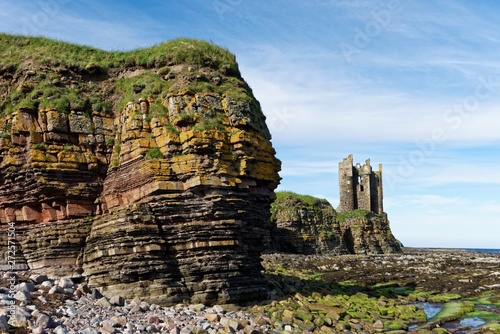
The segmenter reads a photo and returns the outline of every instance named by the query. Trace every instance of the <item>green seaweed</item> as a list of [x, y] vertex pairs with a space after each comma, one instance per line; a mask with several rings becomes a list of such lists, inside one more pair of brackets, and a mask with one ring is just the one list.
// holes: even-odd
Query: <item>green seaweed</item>
[[428, 301], [434, 303], [445, 303], [453, 300], [457, 300], [462, 298], [459, 294], [443, 293], [445, 294], [440, 294], [432, 295], [428, 297]]
[[487, 291], [485, 292], [484, 292], [480, 295], [476, 297], [468, 298], [466, 300], [472, 301], [476, 304], [485, 305], [493, 305], [499, 307], [500, 307], [500, 294], [498, 294], [492, 291]]
[[464, 315], [474, 311], [474, 302], [464, 301], [465, 302], [451, 301], [453, 302], [448, 302], [444, 304], [443, 309], [435, 316], [430, 321], [437, 321], [437, 320], [445, 322], [448, 321], [460, 319]]
[[487, 324], [482, 327], [483, 330], [489, 330], [494, 332], [492, 333], [500, 333], [500, 323], [494, 323], [492, 324]]
[[408, 296], [414, 293], [414, 287], [412, 286], [401, 286], [399, 283], [395, 282], [382, 282], [384, 283], [379, 283], [375, 285], [368, 287], [369, 289], [374, 291], [375, 292], [379, 295], [385, 295], [404, 296]]
[[466, 314], [467, 319], [468, 318], [472, 318], [476, 317], [481, 319], [487, 322], [495, 321], [499, 321], [500, 319], [500, 315], [494, 312], [491, 312], [483, 310], [473, 310], [475, 311]]

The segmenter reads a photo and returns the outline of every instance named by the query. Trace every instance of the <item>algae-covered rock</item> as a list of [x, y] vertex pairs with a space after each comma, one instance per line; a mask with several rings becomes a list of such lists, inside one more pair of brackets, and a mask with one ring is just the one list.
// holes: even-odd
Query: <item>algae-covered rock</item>
[[443, 328], [433, 328], [432, 331], [432, 333], [439, 334], [446, 334], [450, 333], [447, 329]]
[[403, 330], [407, 330], [408, 328], [408, 324], [403, 321], [399, 320], [392, 320], [384, 322], [384, 328], [386, 331]]
[[444, 304], [443, 309], [434, 317], [430, 320], [436, 321], [445, 322], [458, 319], [465, 314], [469, 313], [474, 311], [474, 303], [466, 301], [462, 302], [452, 301], [454, 302], [449, 302]]
[[448, 302], [452, 300], [456, 300], [461, 299], [461, 295], [457, 294], [445, 293], [441, 294], [439, 294], [433, 295], [428, 297], [428, 301], [434, 303], [444, 303]]
[[387, 331], [406, 330], [410, 324], [421, 323], [425, 321], [425, 313], [422, 321], [422, 311], [413, 305], [406, 305], [401, 301], [385, 297], [386, 303], [392, 312], [381, 312], [378, 298], [365, 293], [359, 292], [353, 294], [339, 291], [334, 295], [315, 292], [308, 295], [297, 293], [293, 296], [271, 304], [252, 308], [253, 312], [260, 316], [263, 312], [270, 318], [275, 327], [279, 328], [286, 324], [291, 324], [302, 330], [312, 331], [329, 329], [334, 332], [341, 332], [349, 330], [374, 332]]
[[487, 324], [481, 327], [481, 330], [486, 333], [491, 333], [489, 332], [496, 334], [500, 333], [500, 323], [496, 322], [496, 323]]

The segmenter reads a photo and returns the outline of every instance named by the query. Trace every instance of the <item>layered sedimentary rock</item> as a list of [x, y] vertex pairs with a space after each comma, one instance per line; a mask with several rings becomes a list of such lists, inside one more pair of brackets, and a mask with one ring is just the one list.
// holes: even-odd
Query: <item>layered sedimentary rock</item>
[[272, 248], [277, 251], [281, 252], [299, 254], [336, 253], [347, 253], [346, 249], [342, 243], [339, 223], [336, 220], [336, 213], [332, 206], [326, 200], [322, 200], [311, 196], [299, 195], [289, 192], [279, 192], [276, 200], [273, 204], [271, 209], [273, 226], [272, 233]]
[[386, 254], [402, 252], [402, 245], [395, 237], [392, 233], [387, 215], [386, 213], [378, 214], [365, 210], [358, 209], [354, 211], [345, 213], [338, 213], [337, 220], [339, 223], [342, 237], [342, 241], [348, 252], [354, 254]]
[[[120, 54], [74, 46], [82, 55], [91, 54], [94, 63], [85, 66], [64, 64], [56, 59], [27, 57], [14, 64], [3, 63], [0, 72], [0, 92], [4, 101], [0, 106], [0, 228], [6, 230], [10, 223], [16, 227], [16, 269], [26, 268], [55, 276], [81, 275], [93, 286], [103, 287], [105, 294], [118, 292], [126, 297], [138, 296], [163, 304], [184, 301], [211, 303], [235, 302], [258, 298], [266, 293], [261, 276], [260, 253], [270, 245], [270, 207], [279, 178], [280, 165], [270, 142], [270, 135], [258, 103], [240, 75], [232, 55], [210, 44], [197, 41], [180, 40], [150, 49]], [[43, 55], [47, 46], [64, 50], [68, 45], [43, 39], [21, 38], [2, 35], [2, 41], [18, 42], [38, 46], [37, 52]], [[9, 269], [3, 252], [0, 257], [1, 269]], [[1, 233], [1, 245], [7, 244], [7, 233]], [[89, 60], [76, 58], [75, 63]]]
[[336, 212], [328, 201], [309, 196], [299, 195], [289, 192], [280, 192], [272, 206], [272, 249], [280, 252], [300, 254], [376, 254], [401, 252], [401, 245], [391, 232], [389, 222], [385, 213], [381, 215], [365, 210], [358, 210], [342, 213]]

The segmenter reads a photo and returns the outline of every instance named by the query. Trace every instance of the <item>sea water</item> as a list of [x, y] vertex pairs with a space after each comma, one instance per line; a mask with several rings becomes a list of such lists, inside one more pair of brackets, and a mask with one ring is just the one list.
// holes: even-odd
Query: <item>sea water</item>
[[439, 313], [442, 309], [443, 308], [443, 304], [441, 303], [435, 303], [423, 302], [419, 304], [422, 306], [422, 307], [427, 316], [427, 320], [431, 319], [433, 317]]
[[463, 248], [463, 250], [479, 252], [484, 253], [500, 254], [500, 249], [495, 249], [471, 248]]

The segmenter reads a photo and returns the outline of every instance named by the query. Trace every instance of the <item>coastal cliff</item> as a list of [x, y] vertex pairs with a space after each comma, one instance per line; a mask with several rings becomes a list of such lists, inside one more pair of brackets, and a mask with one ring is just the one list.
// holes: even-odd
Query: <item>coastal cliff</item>
[[290, 192], [277, 192], [277, 200], [271, 205], [273, 229], [271, 233], [273, 250], [286, 253], [305, 254], [385, 254], [402, 252], [401, 245], [391, 232], [387, 214], [378, 214], [362, 209], [341, 213], [336, 211], [328, 201], [305, 195], [300, 195]]
[[365, 210], [359, 209], [349, 212], [341, 213], [337, 213], [337, 220], [340, 226], [341, 233], [343, 244], [349, 253], [354, 254], [389, 254], [402, 252], [402, 245], [395, 237], [392, 233], [387, 215], [386, 213], [378, 214]]
[[[241, 76], [234, 56], [227, 51], [206, 42], [180, 39], [146, 49], [127, 52], [110, 52], [40, 38], [0, 35], [0, 216], [0, 245], [7, 245], [7, 227], [14, 225], [16, 233], [16, 269], [25, 269], [54, 276], [80, 276], [86, 279], [91, 287], [103, 287], [105, 293], [118, 292], [126, 298], [141, 297], [162, 304], [186, 301], [209, 303], [239, 302], [264, 296], [266, 287], [261, 275], [260, 253], [270, 247], [270, 207], [279, 178], [280, 165], [270, 141], [271, 137], [259, 104]], [[1, 270], [10, 269], [3, 251], [0, 257]]]
[[271, 233], [273, 242], [272, 243], [273, 249], [280, 252], [299, 254], [312, 254], [333, 252], [342, 254], [348, 252], [342, 242], [340, 226], [336, 219], [336, 213], [332, 206], [325, 200], [306, 195], [300, 195], [290, 192], [277, 192], [277, 199], [271, 206], [273, 228]]

